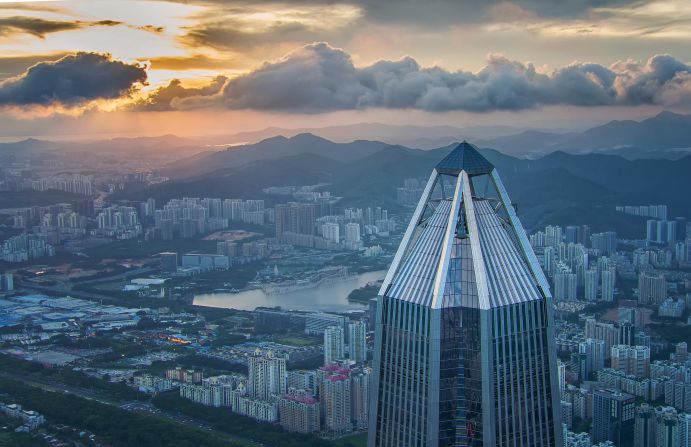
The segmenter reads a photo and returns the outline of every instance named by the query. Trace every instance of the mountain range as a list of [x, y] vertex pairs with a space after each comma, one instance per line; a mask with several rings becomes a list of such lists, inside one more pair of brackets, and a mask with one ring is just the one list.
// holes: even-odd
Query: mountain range
[[542, 155], [557, 151], [573, 153], [584, 153], [597, 152], [621, 155], [628, 158], [680, 158], [691, 153], [691, 115], [685, 115], [668, 112], [663, 112], [642, 121], [611, 121], [601, 126], [591, 128], [583, 132], [554, 133], [530, 130], [516, 134], [475, 142], [482, 147], [490, 147], [506, 153], [518, 155]]
[[10, 143], [0, 143], [0, 155], [21, 152], [49, 152], [57, 150], [68, 152], [97, 152], [114, 155], [125, 153], [143, 155], [170, 154], [170, 160], [203, 152], [215, 152], [220, 149], [253, 145], [278, 136], [289, 138], [308, 133], [341, 143], [364, 140], [428, 150], [447, 146], [457, 141], [468, 140], [481, 147], [492, 148], [504, 153], [518, 157], [537, 158], [552, 152], [584, 153], [593, 152], [615, 154], [631, 159], [644, 158], [658, 158], [679, 159], [691, 153], [691, 115], [662, 112], [652, 117], [641, 121], [614, 121], [582, 131], [561, 131], [523, 128], [510, 126], [478, 126], [470, 127], [440, 126], [409, 126], [374, 123], [365, 123], [315, 128], [303, 128], [293, 129], [270, 127], [262, 130], [226, 135], [215, 135], [183, 138], [172, 135], [152, 137], [116, 138], [104, 140], [80, 141], [48, 141], [31, 139]]
[[[375, 141], [356, 141], [349, 143], [336, 143], [311, 134], [300, 134], [291, 138], [274, 137], [252, 145], [244, 145], [217, 152], [207, 152], [174, 162], [162, 171], [173, 179], [167, 183], [144, 189], [126, 191], [116, 198], [144, 199], [150, 196], [162, 200], [184, 196], [264, 198], [271, 203], [276, 197], [262, 195], [261, 188], [277, 186], [329, 183], [328, 189], [335, 195], [343, 197], [340, 206], [356, 206], [379, 205], [396, 209], [396, 189], [407, 178], [426, 178], [431, 170], [455, 145], [451, 145], [431, 150], [421, 150]], [[567, 224], [590, 224], [597, 230], [617, 229], [624, 237], [641, 237], [645, 226], [644, 219], [615, 212], [614, 207], [619, 204], [634, 204], [667, 203], [673, 216], [691, 216], [691, 201], [687, 200], [691, 187], [691, 155], [680, 159], [629, 160], [621, 156], [608, 154], [571, 154], [559, 151], [533, 159], [517, 158], [492, 149], [480, 149], [484, 156], [498, 168], [527, 226], [534, 228], [550, 223]]]

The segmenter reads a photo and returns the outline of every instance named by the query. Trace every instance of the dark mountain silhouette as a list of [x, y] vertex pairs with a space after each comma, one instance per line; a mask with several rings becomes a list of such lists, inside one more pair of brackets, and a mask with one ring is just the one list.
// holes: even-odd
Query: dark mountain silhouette
[[[291, 138], [277, 137], [259, 143], [218, 153], [201, 154], [175, 163], [168, 172], [183, 174], [170, 182], [150, 188], [122, 193], [117, 197], [144, 199], [151, 195], [160, 200], [183, 196], [244, 197], [263, 197], [272, 202], [287, 199], [278, 197], [264, 197], [260, 189], [269, 186], [301, 185], [327, 182], [332, 193], [343, 198], [339, 206], [360, 206], [376, 204], [395, 209], [396, 187], [401, 185], [404, 179], [426, 177], [430, 171], [455, 145], [427, 151], [369, 141], [358, 141], [347, 144], [334, 143], [312, 135], [302, 135]], [[484, 156], [497, 167], [513, 199], [519, 206], [521, 217], [526, 225], [534, 228], [550, 223], [568, 224], [594, 222], [594, 231], [610, 229], [618, 230], [626, 237], [642, 237], [644, 221], [614, 212], [615, 204], [667, 203], [672, 216], [691, 216], [691, 201], [687, 199], [691, 186], [691, 155], [675, 161], [665, 159], [643, 160], [629, 160], [620, 156], [603, 154], [571, 154], [559, 151], [536, 159], [521, 159], [490, 149], [480, 149]]]
[[198, 155], [175, 162], [163, 169], [163, 174], [177, 178], [192, 177], [221, 169], [239, 167], [253, 162], [306, 153], [314, 154], [342, 162], [351, 162], [363, 158], [389, 146], [385, 143], [374, 141], [359, 140], [348, 143], [336, 143], [311, 134], [299, 134], [290, 138], [278, 136], [263, 140], [256, 144], [237, 146], [216, 153]]
[[639, 122], [630, 120], [609, 122], [601, 126], [592, 128], [580, 133], [569, 133], [563, 134], [529, 131], [509, 136], [477, 142], [484, 147], [491, 147], [506, 153], [536, 155], [557, 151], [574, 153], [607, 152], [630, 157], [634, 156], [648, 158], [652, 156], [670, 158], [681, 158], [680, 151], [687, 151], [687, 156], [691, 148], [691, 115], [685, 115], [668, 112], [662, 112], [657, 115]]

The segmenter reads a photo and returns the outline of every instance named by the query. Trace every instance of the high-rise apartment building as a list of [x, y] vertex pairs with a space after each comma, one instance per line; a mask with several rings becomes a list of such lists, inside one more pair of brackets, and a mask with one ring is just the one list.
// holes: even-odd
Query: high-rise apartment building
[[585, 337], [604, 341], [605, 345], [605, 352], [606, 358], [610, 358], [611, 354], [611, 348], [617, 343], [619, 331], [615, 325], [611, 323], [598, 321], [593, 318], [588, 318], [585, 323]]
[[369, 418], [369, 410], [370, 388], [372, 373], [371, 368], [362, 368], [352, 372], [350, 376], [351, 382], [351, 406], [352, 420], [356, 428], [361, 430], [368, 428]]
[[655, 447], [656, 443], [655, 434], [655, 411], [653, 407], [647, 404], [642, 404], [635, 409], [634, 447]]
[[623, 371], [626, 375], [633, 375], [639, 378], [650, 378], [650, 349], [644, 346], [614, 345], [611, 349], [612, 369]]
[[585, 279], [584, 277], [585, 285], [585, 290], [584, 295], [586, 301], [595, 301], [597, 300], [599, 285], [599, 276], [597, 270], [593, 269], [590, 269], [585, 272]]
[[666, 280], [664, 274], [656, 274], [645, 272], [639, 274], [639, 303], [644, 304], [661, 304], [667, 296], [667, 289]]
[[324, 364], [329, 365], [337, 361], [345, 358], [345, 345], [344, 332], [342, 326], [330, 326], [325, 329], [324, 334]]
[[287, 387], [286, 359], [282, 357], [277, 357], [270, 351], [265, 354], [258, 350], [254, 354], [248, 357], [248, 370], [247, 393], [250, 397], [263, 401], [268, 401], [273, 399], [286, 393]]
[[597, 372], [605, 367], [605, 360], [606, 356], [605, 351], [605, 345], [604, 341], [589, 338], [579, 344], [579, 354], [585, 354], [585, 362], [586, 362], [582, 379], [587, 380], [590, 375]]
[[435, 167], [380, 290], [377, 307], [373, 389], [371, 401], [368, 445], [372, 447], [453, 446], [559, 446], [563, 443], [551, 298], [547, 282], [497, 171], [472, 145], [463, 142]]
[[300, 203], [292, 202], [285, 204], [278, 204], [275, 208], [275, 221], [276, 237], [279, 241], [284, 239], [284, 234], [289, 233], [305, 235], [315, 235], [315, 229], [316, 219], [320, 216], [318, 205], [313, 203]]
[[607, 302], [614, 302], [614, 295], [615, 273], [613, 270], [603, 270], [601, 276], [601, 300]]
[[290, 389], [287, 394], [278, 399], [278, 408], [280, 425], [286, 430], [301, 433], [313, 433], [320, 430], [320, 404], [314, 397], [298, 390]]
[[348, 340], [349, 358], [357, 363], [364, 363], [367, 359], [366, 332], [366, 324], [362, 321], [358, 321], [349, 324], [348, 329]]
[[352, 404], [350, 372], [330, 375], [325, 378], [320, 395], [320, 399], [321, 403], [324, 407], [324, 423], [326, 430], [335, 434], [343, 434], [353, 430], [351, 404]]
[[679, 415], [679, 447], [691, 447], [691, 413], [684, 413]]

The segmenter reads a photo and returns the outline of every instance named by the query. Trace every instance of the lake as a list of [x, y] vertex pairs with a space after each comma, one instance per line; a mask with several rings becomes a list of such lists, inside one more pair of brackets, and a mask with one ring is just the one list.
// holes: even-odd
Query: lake
[[295, 291], [268, 295], [261, 289], [248, 290], [237, 293], [212, 293], [195, 295], [193, 305], [244, 310], [253, 310], [258, 307], [274, 307], [279, 306], [284, 309], [303, 310], [342, 311], [363, 309], [367, 306], [356, 303], [350, 303], [346, 297], [355, 289], [365, 286], [369, 282], [382, 280], [387, 272], [383, 270], [360, 274], [335, 282]]

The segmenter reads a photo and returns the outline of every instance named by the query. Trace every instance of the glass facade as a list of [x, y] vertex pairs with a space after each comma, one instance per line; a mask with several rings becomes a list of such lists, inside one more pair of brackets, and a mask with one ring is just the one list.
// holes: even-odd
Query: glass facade
[[[562, 444], [551, 311], [551, 297], [545, 280], [513, 208], [494, 168], [473, 146], [463, 143], [441, 162], [433, 173], [380, 292], [375, 334], [374, 380], [370, 416], [369, 447], [558, 446]], [[483, 176], [487, 185], [495, 185], [494, 197], [476, 197], [470, 176]], [[441, 180], [442, 176], [455, 182], [455, 188]]]

